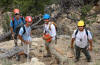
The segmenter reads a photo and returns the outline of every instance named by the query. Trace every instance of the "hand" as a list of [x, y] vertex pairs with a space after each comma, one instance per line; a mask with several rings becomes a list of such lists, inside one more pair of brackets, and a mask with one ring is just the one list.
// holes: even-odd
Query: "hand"
[[14, 40], [14, 35], [16, 34], [12, 33], [12, 37]]
[[42, 38], [45, 40], [44, 34]]

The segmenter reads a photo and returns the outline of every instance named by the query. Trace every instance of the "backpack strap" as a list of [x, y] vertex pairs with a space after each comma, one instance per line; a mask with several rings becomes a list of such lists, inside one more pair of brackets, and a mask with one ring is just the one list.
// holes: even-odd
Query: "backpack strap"
[[[85, 28], [86, 35], [88, 36], [88, 30]], [[75, 39], [78, 32], [78, 28], [75, 33]]]
[[85, 28], [86, 35], [88, 36], [88, 30]]
[[[23, 21], [24, 21], [23, 16], [20, 16], [22, 21]], [[23, 23], [24, 23], [25, 22], [23, 22]]]
[[49, 30], [51, 30], [52, 21], [51, 23], [50, 21], [49, 26]]
[[50, 31], [51, 29], [51, 25], [53, 24], [57, 30], [57, 24], [54, 22], [50, 22], [49, 27]]
[[22, 27], [24, 32], [23, 33], [22, 35], [24, 35], [26, 31], [25, 28], [24, 24]]
[[78, 32], [78, 28], [75, 32], [75, 39]]

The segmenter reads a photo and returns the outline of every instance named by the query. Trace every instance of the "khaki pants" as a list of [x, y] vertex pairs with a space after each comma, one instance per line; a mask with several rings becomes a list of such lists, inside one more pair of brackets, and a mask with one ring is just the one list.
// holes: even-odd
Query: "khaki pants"
[[29, 54], [30, 53], [31, 43], [30, 41], [30, 44], [21, 43], [23, 44], [23, 49], [25, 54]]
[[55, 40], [53, 40], [49, 43], [44, 44], [47, 46], [49, 50], [46, 51], [48, 52], [53, 55], [54, 55], [56, 59], [60, 65], [63, 65], [63, 63], [65, 60], [65, 58], [58, 52], [57, 51], [55, 48]]

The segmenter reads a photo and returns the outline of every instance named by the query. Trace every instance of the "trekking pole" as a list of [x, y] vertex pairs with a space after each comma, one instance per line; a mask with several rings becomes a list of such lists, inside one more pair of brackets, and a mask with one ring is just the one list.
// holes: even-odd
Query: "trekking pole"
[[29, 44], [27, 44], [27, 64], [29, 61]]

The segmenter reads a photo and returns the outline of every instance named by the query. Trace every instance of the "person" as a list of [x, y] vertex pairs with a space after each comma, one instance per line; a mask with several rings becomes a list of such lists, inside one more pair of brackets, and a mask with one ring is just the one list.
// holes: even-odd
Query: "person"
[[[20, 16], [20, 10], [18, 9], [14, 9], [13, 13], [14, 11], [14, 16], [10, 22], [10, 27], [11, 27], [10, 31], [11, 29], [11, 34], [14, 40], [15, 46], [18, 46], [17, 42], [17, 38], [19, 30], [21, 26], [21, 24], [25, 24], [25, 20], [24, 17]], [[19, 25], [20, 25], [20, 26], [19, 27]]]
[[74, 45], [74, 40], [75, 42], [75, 53], [76, 51], [75, 55], [76, 57], [75, 58], [75, 62], [79, 61], [80, 55], [81, 50], [85, 55], [88, 63], [89, 62], [91, 61], [91, 57], [89, 51], [89, 50], [92, 51], [92, 36], [89, 30], [86, 29], [85, 24], [83, 20], [79, 20], [81, 21], [78, 21], [78, 25], [77, 23], [78, 29], [73, 32], [72, 37], [71, 44], [71, 48], [74, 48], [73, 43]]
[[55, 47], [56, 39], [56, 27], [50, 20], [50, 15], [48, 14], [44, 14], [43, 17], [45, 23], [44, 24], [43, 38], [45, 41], [45, 46], [47, 51], [47, 55], [43, 57], [52, 57], [50, 56], [54, 55], [59, 65], [62, 65], [62, 57], [60, 53], [58, 52], [57, 51]]
[[23, 54], [27, 57], [31, 57], [29, 55], [29, 51], [31, 43], [32, 38], [31, 37], [32, 33], [31, 35], [31, 27], [30, 26], [32, 22], [32, 17], [30, 16], [28, 16], [25, 18], [26, 24], [20, 28], [18, 38], [19, 36], [20, 41], [21, 40], [23, 44], [23, 48], [24, 52], [19, 52], [18, 55], [18, 62], [20, 59], [20, 55], [24, 55]]

